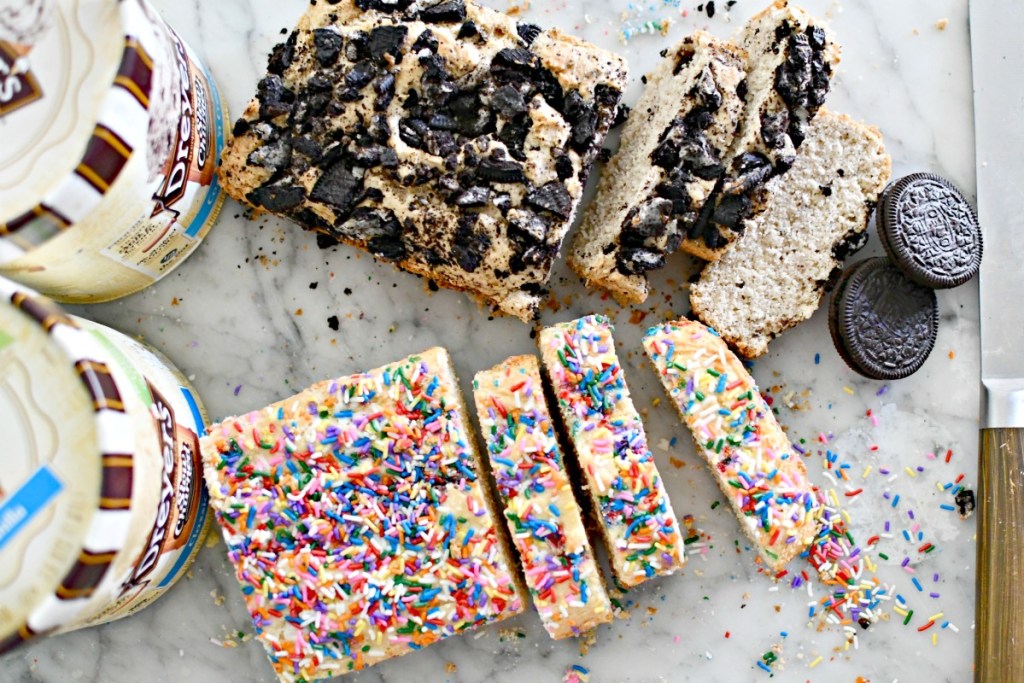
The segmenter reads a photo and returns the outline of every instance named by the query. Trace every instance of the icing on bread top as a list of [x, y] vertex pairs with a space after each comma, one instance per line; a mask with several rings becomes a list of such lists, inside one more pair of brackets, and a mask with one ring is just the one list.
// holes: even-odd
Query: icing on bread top
[[282, 682], [305, 681], [335, 676], [429, 644], [470, 627], [515, 614], [522, 609], [481, 486], [454, 379], [444, 350], [433, 349], [380, 369], [318, 384], [288, 400], [214, 426], [201, 443], [212, 501], [258, 634]]
[[693, 435], [699, 451], [712, 467], [732, 505], [757, 543], [770, 566], [778, 567], [802, 551], [815, 535], [820, 510], [814, 488], [808, 479], [802, 462], [759, 392], [752, 378], [738, 359], [712, 330], [697, 322], [683, 320], [652, 327], [642, 342], [671, 398], [676, 404]]
[[505, 505], [505, 515], [523, 566], [527, 584], [546, 629], [555, 638], [574, 635], [612, 619], [611, 607], [588, 540], [563, 462], [552, 421], [545, 402], [536, 357], [521, 355], [475, 377], [474, 390], [484, 439], [500, 495]]
[[609, 549], [617, 578], [626, 586], [635, 585], [655, 575], [673, 573], [683, 562], [683, 544], [680, 530], [647, 442], [642, 422], [634, 407], [613, 345], [611, 324], [604, 316], [594, 315], [546, 328], [541, 335], [541, 348], [549, 375], [585, 475], [588, 480], [609, 540], [613, 547]]

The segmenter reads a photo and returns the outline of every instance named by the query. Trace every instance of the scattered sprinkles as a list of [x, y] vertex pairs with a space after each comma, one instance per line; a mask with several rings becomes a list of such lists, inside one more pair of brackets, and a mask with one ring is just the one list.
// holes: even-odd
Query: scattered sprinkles
[[610, 545], [609, 553], [616, 578], [626, 587], [632, 587], [656, 575], [672, 573], [683, 564], [682, 535], [650, 450], [641, 419], [632, 403], [621, 366], [614, 350], [611, 325], [605, 316], [593, 315], [543, 329], [540, 342], [543, 360], [579, 462]]
[[475, 452], [458, 408], [460, 395], [445, 351], [434, 349], [380, 369], [318, 384], [292, 398], [212, 427], [202, 446], [213, 506], [256, 630], [280, 679], [286, 683], [310, 681], [362, 668], [392, 656], [423, 647], [472, 627], [512, 616], [523, 609], [482, 489]]
[[553, 638], [571, 637], [612, 619], [612, 609], [581, 519], [559, 448], [554, 426], [545, 401], [536, 356], [517, 356], [494, 368], [477, 374], [474, 381], [474, 393], [483, 436], [510, 532], [519, 555], [529, 590], [545, 628]]

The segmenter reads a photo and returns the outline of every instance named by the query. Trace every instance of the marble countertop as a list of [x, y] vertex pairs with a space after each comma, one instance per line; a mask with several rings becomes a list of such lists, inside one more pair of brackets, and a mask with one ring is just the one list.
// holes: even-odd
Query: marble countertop
[[[630, 385], [646, 417], [649, 437], [678, 515], [690, 515], [700, 535], [681, 574], [650, 582], [622, 598], [629, 616], [599, 629], [593, 644], [549, 640], [534, 612], [345, 678], [353, 683], [440, 681], [558, 682], [574, 663], [590, 670], [591, 681], [755, 681], [770, 678], [756, 663], [773, 650], [772, 676], [779, 681], [966, 681], [972, 676], [975, 522], [939, 506], [953, 503], [947, 482], [973, 487], [976, 475], [979, 352], [977, 283], [939, 293], [941, 325], [935, 352], [916, 376], [890, 384], [868, 381], [849, 371], [832, 348], [825, 312], [775, 341], [753, 374], [773, 398], [792, 439], [803, 439], [812, 479], [837, 493], [860, 545], [890, 522], [893, 534], [873, 548], [880, 581], [893, 584], [914, 611], [908, 623], [893, 611], [849, 645], [841, 628], [808, 619], [808, 604], [825, 596], [822, 587], [794, 589], [758, 572], [734, 517], [724, 505], [713, 509], [717, 491], [640, 352], [639, 337], [650, 323], [687, 312], [685, 284], [696, 265], [680, 256], [654, 278], [656, 292], [646, 305], [627, 310], [583, 288], [562, 264], [553, 281], [558, 303], [544, 312], [543, 322], [561, 321], [593, 311], [612, 314]], [[512, 354], [535, 350], [530, 328], [513, 319], [495, 319], [458, 292], [428, 292], [424, 282], [344, 246], [320, 251], [313, 235], [275, 217], [249, 221], [231, 201], [203, 246], [178, 271], [142, 293], [112, 304], [75, 308], [75, 312], [144, 338], [170, 356], [193, 381], [212, 418], [257, 408], [324, 378], [367, 369], [437, 344], [450, 348], [466, 391], [472, 375]], [[803, 0], [811, 12], [829, 19], [845, 49], [829, 106], [880, 127], [894, 162], [894, 175], [930, 170], [947, 176], [973, 198], [975, 185], [969, 37], [966, 0]], [[199, 683], [230, 681], [270, 683], [274, 676], [253, 631], [221, 542], [209, 543], [186, 578], [158, 603], [128, 620], [37, 642], [0, 662], [0, 682]], [[641, 12], [625, 0], [536, 0], [521, 12], [528, 21], [560, 27], [627, 56], [632, 70], [627, 103], [636, 101], [640, 76], [655, 65], [659, 51], [697, 27], [728, 36], [766, 0], [740, 0], [726, 13], [723, 0], [711, 19], [695, 0], [648, 0]], [[304, 9], [302, 0], [153, 1], [212, 68], [233, 114], [240, 112], [260, 77], [268, 51]], [[622, 43], [623, 12], [632, 25], [672, 16], [666, 35], [645, 34]], [[828, 479], [843, 465], [857, 496]], [[854, 259], [882, 253], [877, 240]], [[487, 4], [509, 10], [507, 0], [487, 0]], [[339, 330], [328, 327], [329, 316], [338, 316]], [[833, 474], [822, 473], [831, 457]]]

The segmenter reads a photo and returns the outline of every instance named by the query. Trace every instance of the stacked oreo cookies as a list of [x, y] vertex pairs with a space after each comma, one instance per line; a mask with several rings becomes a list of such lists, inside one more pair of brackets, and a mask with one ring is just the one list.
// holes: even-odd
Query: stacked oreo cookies
[[893, 182], [884, 191], [876, 211], [876, 228], [888, 257], [871, 258], [854, 264], [841, 277], [832, 295], [829, 319], [830, 331], [837, 350], [851, 368], [869, 378], [883, 380], [901, 379], [919, 370], [934, 347], [938, 329], [938, 303], [935, 290], [956, 287], [969, 281], [979, 270], [983, 251], [981, 231], [973, 209], [958, 189], [948, 181], [934, 174], [916, 173]]

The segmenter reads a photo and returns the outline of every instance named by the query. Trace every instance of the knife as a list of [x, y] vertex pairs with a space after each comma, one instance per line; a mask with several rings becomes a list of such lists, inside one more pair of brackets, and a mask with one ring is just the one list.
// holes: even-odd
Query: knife
[[1024, 311], [1020, 299], [1024, 290], [1024, 80], [1018, 74], [1024, 66], [1024, 43], [1021, 39], [1024, 10], [1018, 0], [969, 0], [974, 88], [977, 168], [977, 203], [985, 250], [980, 276], [981, 377], [982, 399], [979, 458], [975, 648], [975, 683], [1024, 682], [1024, 549], [1024, 344]]

